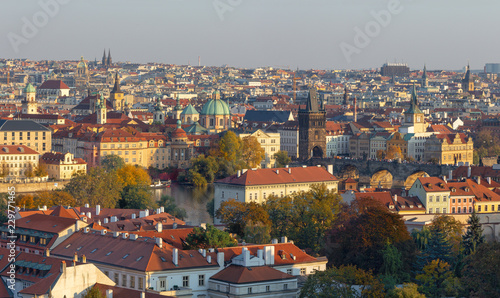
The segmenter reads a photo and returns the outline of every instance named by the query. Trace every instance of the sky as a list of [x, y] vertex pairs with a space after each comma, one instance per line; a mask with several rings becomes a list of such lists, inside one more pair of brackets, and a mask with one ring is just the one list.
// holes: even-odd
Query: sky
[[245, 67], [250, 68], [267, 66], [297, 69], [365, 69], [378, 68], [386, 62], [407, 63], [411, 69], [421, 69], [425, 63], [428, 70], [448, 69], [455, 70], [461, 69], [470, 61], [471, 69], [482, 69], [485, 63], [500, 63], [500, 41], [498, 37], [500, 1], [484, 0], [225, 0], [1, 0], [0, 58], [25, 58], [33, 60], [78, 60], [82, 55], [87, 60], [102, 59], [103, 48], [110, 49], [113, 61], [146, 63], [153, 62], [197, 65], [199, 55], [202, 65]]

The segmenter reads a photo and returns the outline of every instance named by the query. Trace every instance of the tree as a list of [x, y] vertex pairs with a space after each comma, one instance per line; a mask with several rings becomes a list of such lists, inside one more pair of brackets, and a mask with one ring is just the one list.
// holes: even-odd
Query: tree
[[247, 136], [242, 139], [241, 144], [242, 144], [241, 148], [242, 152], [241, 154], [242, 158], [245, 162], [247, 167], [254, 168], [260, 166], [261, 162], [265, 156], [265, 150], [261, 146], [256, 137], [252, 136]]
[[231, 131], [227, 131], [224, 135], [219, 141], [218, 146], [218, 153], [221, 158], [227, 161], [231, 162], [235, 162], [241, 160], [241, 150], [242, 144], [241, 140], [235, 133]]
[[76, 206], [77, 202], [73, 196], [69, 193], [65, 191], [59, 190], [54, 191], [42, 191], [35, 194], [34, 201], [34, 205], [39, 206], [45, 206], [49, 207], [56, 206]]
[[385, 159], [386, 155], [386, 151], [381, 149], [379, 151], [378, 149], [376, 153], [376, 157], [378, 160], [382, 160]]
[[119, 199], [121, 198], [121, 192], [123, 188], [122, 184], [118, 180], [118, 178], [115, 172], [108, 173], [102, 168], [96, 167], [90, 169], [86, 174], [78, 173], [72, 177], [68, 184], [65, 186], [64, 190], [71, 194], [77, 201], [78, 205], [88, 204], [92, 206], [100, 204], [102, 208], [115, 208]]
[[0, 223], [4, 223], [8, 221], [8, 194], [6, 193], [0, 193]]
[[39, 163], [37, 167], [36, 167], [34, 171], [34, 175], [37, 177], [46, 177], [48, 174], [47, 168], [46, 164], [40, 163]]
[[417, 285], [413, 283], [405, 283], [404, 282], [403, 287], [396, 287], [388, 292], [386, 296], [386, 298], [425, 298], [425, 295], [421, 294], [418, 290], [418, 285]]
[[198, 227], [193, 228], [192, 232], [188, 234], [183, 245], [183, 249], [199, 249], [220, 248], [236, 246], [237, 242], [229, 233], [220, 230], [214, 227], [213, 225], [207, 224], [206, 228]]
[[124, 167], [125, 163], [124, 159], [117, 155], [113, 154], [109, 155], [107, 155], [103, 158], [101, 162], [101, 166], [108, 172], [115, 171]]
[[129, 185], [124, 187], [121, 194], [121, 198], [118, 202], [119, 208], [130, 209], [145, 209], [157, 207], [153, 199], [151, 191], [149, 186], [139, 185]]
[[30, 161], [27, 168], [24, 172], [24, 176], [27, 178], [33, 178], [35, 175], [35, 173], [33, 165]]
[[397, 146], [392, 145], [387, 149], [386, 158], [388, 159], [392, 159], [403, 158], [403, 155], [401, 151], [401, 148]]
[[195, 169], [191, 169], [187, 172], [186, 179], [196, 187], [201, 188], [205, 187], [209, 184], [208, 183], [205, 177], [204, 177], [199, 173], [194, 170]]
[[[317, 271], [313, 274], [309, 275], [305, 283], [300, 292], [300, 297], [315, 297], [319, 298], [336, 297], [346, 298], [357, 297], [384, 297], [383, 290], [383, 285], [373, 275], [370, 271], [365, 271], [354, 266], [342, 266], [338, 268], [334, 267], [323, 271]], [[360, 286], [360, 292], [353, 286]]]
[[271, 226], [270, 225], [266, 225], [260, 222], [256, 223], [250, 222], [245, 225], [244, 232], [244, 239], [246, 243], [261, 244], [266, 244], [271, 242], [271, 238], [270, 234], [271, 230]]
[[465, 291], [466, 296], [475, 297], [500, 297], [500, 243], [495, 242], [491, 243], [485, 243], [477, 247], [476, 253], [468, 255], [465, 259], [465, 265], [462, 271], [461, 281]]
[[244, 235], [245, 226], [250, 222], [257, 223], [261, 223], [265, 225], [270, 225], [269, 216], [263, 207], [263, 206], [253, 202], [246, 203], [237, 201], [233, 199], [221, 203], [220, 208], [216, 212], [215, 216], [220, 219], [222, 223], [226, 224], [229, 232], [234, 233], [244, 238]]
[[448, 243], [452, 246], [452, 250], [454, 254], [458, 254], [460, 249], [462, 236], [462, 227], [461, 223], [452, 216], [446, 215], [436, 215], [432, 221], [430, 228], [431, 233], [437, 230], [441, 230], [446, 236]]
[[31, 194], [21, 194], [17, 196], [16, 197], [15, 202], [16, 200], [16, 206], [23, 209], [32, 209], [38, 206], [35, 205], [34, 196]]
[[380, 270], [382, 279], [387, 289], [391, 289], [397, 284], [403, 281], [409, 280], [410, 278], [409, 274], [403, 271], [402, 255], [395, 246], [387, 242], [382, 252], [383, 262]]
[[418, 230], [414, 229], [411, 234], [416, 244], [418, 249], [422, 251], [423, 250], [427, 247], [431, 232], [429, 228], [425, 226], [420, 230]]
[[9, 170], [8, 165], [4, 162], [6, 161], [2, 161], [0, 165], [0, 178], [3, 178], [9, 175]]
[[419, 273], [426, 265], [435, 260], [440, 260], [448, 264], [450, 264], [453, 260], [451, 253], [452, 247], [446, 235], [444, 230], [440, 228], [431, 229], [431, 231], [428, 244], [418, 257], [416, 266]]
[[191, 159], [191, 167], [188, 173], [188, 180], [196, 186], [200, 187], [201, 186], [205, 186], [209, 183], [213, 183], [215, 179], [217, 171], [219, 170], [219, 164], [214, 156], [210, 156], [206, 157], [206, 156], [202, 154]]
[[151, 186], [151, 179], [147, 171], [137, 166], [130, 165], [126, 165], [116, 170], [117, 178], [118, 182], [121, 183], [122, 187], [133, 186]]
[[187, 214], [185, 209], [177, 206], [173, 197], [166, 195], [162, 195], [158, 203], [159, 207], [164, 207], [164, 212], [168, 213], [175, 217], [180, 219], [183, 220], [187, 218]]
[[383, 257], [382, 253], [386, 243], [392, 244], [400, 251], [403, 258], [404, 272], [409, 272], [411, 268], [409, 264], [415, 252], [415, 246], [400, 215], [390, 212], [387, 207], [381, 203], [370, 198], [366, 198], [362, 197], [354, 200], [350, 205], [343, 205], [338, 217], [333, 223], [333, 227], [328, 234], [329, 242], [327, 253], [329, 261], [335, 266], [352, 264], [357, 266], [362, 269], [367, 270], [372, 269], [375, 273], [379, 273], [383, 264]]
[[468, 226], [466, 233], [462, 237], [462, 242], [464, 250], [464, 255], [469, 255], [475, 253], [479, 245], [485, 242], [482, 232], [483, 232], [481, 226], [479, 222], [479, 218], [474, 210], [467, 222]]
[[416, 280], [420, 285], [419, 290], [423, 293], [428, 296], [434, 297], [455, 296], [458, 294], [458, 279], [454, 276], [450, 266], [448, 263], [438, 259], [434, 259], [423, 268], [423, 273], [416, 276]]
[[85, 296], [84, 294], [83, 298], [105, 298], [105, 294], [104, 296], [99, 289], [99, 288], [94, 285], [93, 287], [86, 291]]
[[288, 156], [288, 152], [286, 151], [278, 151], [278, 152], [274, 154], [275, 162], [275, 167], [279, 168], [284, 167], [290, 163], [291, 162], [291, 158]]

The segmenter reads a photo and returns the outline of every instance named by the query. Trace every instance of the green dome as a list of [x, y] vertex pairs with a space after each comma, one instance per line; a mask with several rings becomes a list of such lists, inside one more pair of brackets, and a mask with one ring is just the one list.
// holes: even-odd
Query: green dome
[[199, 114], [194, 107], [190, 104], [181, 112], [181, 115], [197, 115]]
[[79, 63], [77, 64], [77, 68], [86, 68], [87, 66], [84, 60], [83, 56], [81, 56], [81, 59]]
[[27, 83], [29, 84], [25, 87], [24, 92], [27, 93], [36, 93], [36, 90], [31, 83]]
[[200, 114], [203, 115], [230, 115], [230, 111], [228, 106], [227, 103], [222, 100], [218, 99], [212, 99], [204, 105]]

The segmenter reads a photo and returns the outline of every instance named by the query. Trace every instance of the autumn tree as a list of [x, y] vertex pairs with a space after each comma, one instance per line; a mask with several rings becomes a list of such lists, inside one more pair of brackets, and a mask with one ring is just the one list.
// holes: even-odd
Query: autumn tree
[[417, 285], [413, 283], [404, 283], [402, 287], [395, 287], [387, 293], [386, 298], [425, 298], [425, 295], [421, 294], [418, 290], [418, 285]]
[[58, 206], [76, 206], [77, 202], [73, 196], [69, 193], [65, 191], [59, 190], [53, 191], [45, 191], [37, 192], [34, 198], [34, 204], [37, 206], [45, 206], [49, 207]]
[[242, 152], [241, 154], [242, 158], [245, 162], [247, 167], [251, 168], [255, 168], [260, 166], [261, 162], [265, 157], [265, 152], [258, 141], [256, 137], [252, 136], [247, 136], [242, 139], [241, 144], [242, 144], [241, 148]]
[[465, 296], [476, 297], [500, 297], [500, 243], [496, 242], [491, 243], [484, 243], [478, 246], [476, 252], [467, 256], [465, 259], [465, 265], [462, 271], [461, 281], [465, 291]]
[[[352, 298], [355, 297], [367, 297], [380, 298], [384, 297], [383, 286], [378, 279], [374, 277], [371, 271], [367, 271], [360, 269], [355, 266], [341, 266], [337, 268], [336, 267], [330, 268], [324, 271], [317, 271], [313, 274], [309, 275], [304, 285], [301, 289], [299, 297], [303, 298], [310, 297], [324, 298], [331, 297]], [[360, 291], [359, 291], [354, 287], [360, 287]]]
[[147, 186], [151, 185], [151, 179], [149, 175], [146, 170], [140, 167], [132, 165], [126, 165], [116, 170], [117, 178], [118, 182], [121, 183], [122, 187], [131, 186]]
[[403, 155], [401, 151], [401, 148], [397, 146], [391, 145], [387, 150], [386, 155], [386, 159], [392, 159], [403, 158]]
[[446, 236], [448, 243], [452, 246], [452, 250], [455, 255], [459, 253], [462, 237], [462, 227], [461, 223], [452, 216], [446, 215], [436, 215], [432, 221], [430, 228], [431, 234], [437, 230], [441, 230]]
[[454, 275], [450, 265], [442, 260], [436, 259], [427, 264], [423, 269], [423, 272], [415, 277], [420, 286], [418, 291], [430, 297], [448, 297], [457, 295], [460, 285], [459, 280]]
[[27, 167], [25, 171], [24, 172], [24, 176], [27, 178], [33, 178], [35, 175], [35, 171], [32, 163], [30, 162]]
[[8, 221], [8, 207], [9, 209], [8, 202], [8, 193], [0, 193], [0, 223], [4, 223]]
[[236, 246], [237, 242], [229, 233], [220, 230], [213, 226], [214, 225], [207, 224], [206, 228], [200, 227], [195, 227], [192, 232], [188, 234], [183, 245], [183, 249], [199, 249], [220, 248]]
[[381, 149], [379, 151], [378, 149], [376, 153], [376, 157], [378, 160], [382, 160], [385, 159], [386, 155], [386, 151]]
[[3, 178], [9, 175], [9, 170], [8, 165], [4, 162], [6, 161], [2, 161], [0, 165], [0, 178]]
[[126, 165], [124, 159], [119, 156], [114, 154], [109, 154], [111, 155], [106, 155], [102, 160], [101, 162], [101, 166], [108, 172], [114, 171], [122, 168]]
[[271, 229], [270, 225], [267, 225], [261, 222], [256, 223], [250, 222], [245, 225], [243, 233], [244, 233], [244, 239], [246, 243], [259, 244], [266, 244], [271, 242]]
[[81, 297], [86, 298], [105, 298], [105, 295], [101, 293], [101, 292], [98, 287], [94, 285], [94, 286], [87, 290], [83, 296]]
[[254, 202], [245, 203], [231, 199], [221, 203], [220, 208], [216, 211], [215, 216], [223, 222], [227, 227], [229, 232], [234, 233], [244, 238], [244, 231], [247, 224], [251, 222], [255, 224], [257, 223], [261, 223], [265, 225], [270, 225], [269, 216], [263, 206]]
[[15, 197], [16, 206], [22, 209], [32, 209], [38, 207], [35, 205], [34, 196], [31, 194], [20, 194]]
[[275, 162], [275, 167], [280, 168], [280, 167], [284, 167], [290, 163], [291, 162], [291, 158], [288, 156], [288, 152], [286, 151], [282, 151], [280, 150], [274, 154]]
[[352, 264], [366, 270], [372, 269], [375, 273], [379, 273], [383, 264], [383, 257], [382, 253], [386, 243], [390, 243], [401, 253], [404, 272], [410, 272], [411, 261], [415, 253], [415, 246], [401, 216], [389, 211], [389, 209], [381, 203], [370, 198], [362, 197], [354, 200], [348, 205], [343, 205], [338, 217], [334, 222], [332, 230], [328, 234], [329, 242], [327, 253], [330, 262], [335, 266]]
[[39, 163], [37, 167], [36, 167], [34, 171], [34, 175], [37, 177], [46, 177], [48, 175], [47, 166], [47, 165], [43, 163]]

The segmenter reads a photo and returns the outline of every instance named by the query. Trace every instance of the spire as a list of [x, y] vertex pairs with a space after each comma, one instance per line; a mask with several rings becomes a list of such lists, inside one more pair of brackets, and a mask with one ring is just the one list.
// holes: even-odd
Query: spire
[[120, 90], [119, 83], [118, 72], [116, 72], [115, 76], [115, 80], [114, 87], [112, 91], [112, 93], [122, 92]]
[[423, 76], [421, 76], [425, 79], [427, 76], [426, 66], [424, 63]]
[[316, 89], [313, 87], [311, 87], [309, 91], [309, 95], [307, 101], [306, 110], [309, 112], [319, 112], [318, 102], [317, 97]]
[[346, 84], [344, 89], [343, 104], [343, 105], [347, 105], [348, 103], [348, 95], [347, 84]]
[[405, 113], [406, 114], [422, 114], [423, 112], [419, 109], [417, 100], [417, 96], [416, 92], [415, 83], [413, 81], [410, 107]]
[[105, 49], [104, 48], [102, 60], [102, 65], [105, 66], [106, 64], [106, 60], [107, 62], [106, 57]]
[[111, 66], [112, 62], [111, 54], [110, 53], [110, 49], [108, 49], [107, 65], [107, 66]]

